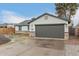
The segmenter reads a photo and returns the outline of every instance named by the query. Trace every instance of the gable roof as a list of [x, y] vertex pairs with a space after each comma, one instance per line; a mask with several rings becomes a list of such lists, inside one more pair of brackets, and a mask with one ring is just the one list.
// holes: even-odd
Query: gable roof
[[26, 20], [17, 24], [15, 25], [30, 25], [27, 23], [31, 21], [30, 20]]
[[48, 15], [53, 17], [58, 18], [62, 20], [67, 21], [66, 19], [60, 18], [51, 14], [47, 13], [45, 13], [41, 15], [36, 18], [31, 18], [33, 19], [29, 22], [27, 23], [30, 23], [36, 20], [45, 15]]

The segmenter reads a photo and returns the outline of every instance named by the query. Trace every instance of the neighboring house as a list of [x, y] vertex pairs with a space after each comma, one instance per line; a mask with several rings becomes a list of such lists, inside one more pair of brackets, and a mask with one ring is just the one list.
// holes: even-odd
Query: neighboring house
[[5, 24], [0, 24], [0, 34], [14, 34], [15, 32], [14, 24], [10, 23], [3, 23]]
[[4, 24], [0, 24], [0, 28], [14, 28], [14, 25], [16, 24], [10, 23], [2, 23]]
[[31, 32], [31, 36], [39, 37], [50, 38], [54, 38], [67, 39], [69, 38], [68, 23], [69, 22], [64, 19], [59, 18], [55, 16], [48, 13], [44, 13], [46, 14], [43, 14], [37, 17], [38, 18], [32, 18], [34, 19], [30, 21], [29, 24], [29, 31]]
[[27, 23], [31, 20], [26, 20], [22, 22], [15, 25], [15, 28], [16, 32], [24, 32], [29, 31], [29, 24]]

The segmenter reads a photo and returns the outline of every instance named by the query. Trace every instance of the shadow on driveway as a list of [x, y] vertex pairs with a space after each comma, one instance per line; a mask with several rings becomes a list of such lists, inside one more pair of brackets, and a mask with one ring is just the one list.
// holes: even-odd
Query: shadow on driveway
[[11, 39], [4, 37], [6, 36], [0, 35], [0, 45], [3, 44], [7, 43], [12, 40], [9, 40]]
[[46, 40], [42, 39], [44, 40], [40, 39], [35, 39], [35, 44], [40, 47], [48, 48], [60, 50], [64, 50], [64, 41], [62, 40]]

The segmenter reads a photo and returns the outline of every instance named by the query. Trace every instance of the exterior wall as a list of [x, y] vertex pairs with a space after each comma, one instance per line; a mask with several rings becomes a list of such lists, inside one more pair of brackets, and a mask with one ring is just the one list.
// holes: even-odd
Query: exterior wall
[[64, 26], [64, 32], [68, 33], [69, 31], [68, 25], [66, 23]]
[[19, 31], [19, 26], [15, 26], [15, 31]]
[[15, 30], [18, 31], [29, 31], [28, 26], [15, 26]]
[[28, 31], [28, 26], [22, 26], [21, 30], [22, 28], [22, 31]]
[[7, 25], [8, 28], [14, 28], [14, 25]]
[[46, 20], [44, 16], [40, 18], [39, 19], [34, 21], [35, 22], [31, 22], [29, 26], [29, 31], [31, 32], [30, 36], [35, 36], [35, 25], [36, 25], [39, 24], [37, 25], [42, 24], [65, 24], [64, 27], [64, 39], [69, 39], [69, 33], [68, 26], [68, 22], [65, 21], [51, 16], [48, 16], [48, 20], [47, 18]]
[[69, 39], [69, 32], [65, 32], [64, 35], [64, 39], [67, 40]]
[[[69, 39], [69, 32], [68, 25], [64, 25], [64, 39], [67, 40]], [[31, 32], [30, 31], [30, 36], [33, 37], [35, 37], [35, 31]]]
[[35, 32], [35, 25], [38, 24], [67, 24], [69, 23], [65, 21], [51, 16], [48, 16], [48, 20], [47, 18], [46, 20], [44, 16], [40, 18], [39, 19], [34, 21], [30, 23], [29, 30], [33, 32]]
[[68, 24], [65, 24], [64, 27], [64, 39], [67, 39], [65, 40], [69, 39], [69, 28]]

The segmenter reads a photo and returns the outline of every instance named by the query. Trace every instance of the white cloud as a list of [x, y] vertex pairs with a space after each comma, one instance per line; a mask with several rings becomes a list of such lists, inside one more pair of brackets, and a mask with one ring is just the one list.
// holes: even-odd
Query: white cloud
[[19, 23], [29, 18], [26, 18], [17, 14], [16, 13], [11, 11], [4, 10], [2, 11], [1, 12], [0, 17], [1, 19], [0, 20], [2, 20], [2, 23]]
[[[19, 23], [25, 20], [31, 19], [26, 17], [25, 17], [18, 14], [12, 11], [4, 10], [0, 12], [0, 23]], [[73, 18], [72, 19], [75, 27], [79, 22], [79, 9], [78, 7], [76, 14], [76, 16], [75, 14]], [[54, 12], [53, 15], [56, 15]], [[49, 12], [49, 13], [53, 14], [50, 12]]]
[[76, 13], [72, 19], [75, 27], [79, 22], [79, 7], [76, 12]]

